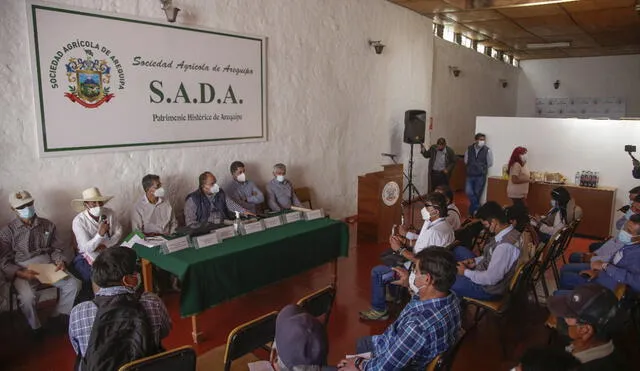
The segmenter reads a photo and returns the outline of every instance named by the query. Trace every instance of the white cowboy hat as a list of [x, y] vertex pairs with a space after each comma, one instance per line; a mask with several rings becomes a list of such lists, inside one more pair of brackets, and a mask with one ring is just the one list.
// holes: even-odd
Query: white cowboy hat
[[80, 212], [85, 209], [84, 202], [88, 202], [92, 201], [97, 202], [102, 202], [106, 203], [114, 197], [112, 196], [105, 196], [101, 195], [100, 190], [96, 187], [90, 187], [92, 188], [85, 189], [82, 193], [82, 199], [75, 199], [71, 201], [71, 205], [75, 210], [76, 212]]

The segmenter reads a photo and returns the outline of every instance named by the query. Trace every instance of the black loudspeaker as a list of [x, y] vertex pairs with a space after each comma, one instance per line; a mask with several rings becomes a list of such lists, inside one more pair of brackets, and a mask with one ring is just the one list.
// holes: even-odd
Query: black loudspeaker
[[419, 144], [425, 142], [426, 120], [426, 111], [422, 110], [409, 110], [405, 112], [405, 122], [404, 135], [403, 137], [404, 143], [411, 144]]

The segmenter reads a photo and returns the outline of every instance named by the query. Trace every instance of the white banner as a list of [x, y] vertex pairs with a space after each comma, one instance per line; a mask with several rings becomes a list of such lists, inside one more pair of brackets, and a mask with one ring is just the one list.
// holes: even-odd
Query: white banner
[[264, 141], [266, 137], [266, 38], [152, 22], [144, 20], [29, 1], [26, 6], [29, 19], [33, 71], [41, 155], [67, 154], [82, 151], [110, 151], [135, 147], [165, 147], [179, 145], [203, 145], [217, 143]]

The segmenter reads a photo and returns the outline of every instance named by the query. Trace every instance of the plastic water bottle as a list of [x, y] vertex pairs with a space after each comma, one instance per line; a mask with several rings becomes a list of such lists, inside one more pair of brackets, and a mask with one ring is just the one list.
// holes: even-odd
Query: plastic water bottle
[[574, 182], [575, 185], [580, 185], [581, 175], [580, 171], [577, 171], [575, 175]]

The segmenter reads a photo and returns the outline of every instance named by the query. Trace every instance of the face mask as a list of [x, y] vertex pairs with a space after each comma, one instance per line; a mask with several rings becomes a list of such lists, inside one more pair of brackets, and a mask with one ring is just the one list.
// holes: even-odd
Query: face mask
[[424, 207], [421, 209], [421, 213], [423, 220], [427, 221], [430, 220], [431, 216], [429, 212], [426, 207]]
[[25, 219], [31, 219], [35, 214], [35, 210], [34, 206], [29, 206], [21, 209], [18, 209], [16, 210], [20, 218]]
[[245, 173], [243, 173], [237, 176], [237, 181], [240, 182], [244, 182], [246, 181], [246, 177]]
[[627, 245], [632, 243], [633, 236], [628, 232], [624, 230], [620, 230], [619, 234], [618, 235], [618, 240], [624, 244]]
[[276, 178], [277, 181], [282, 183], [282, 181], [283, 183], [285, 179], [284, 175], [277, 175]]
[[633, 214], [634, 216], [634, 212], [630, 209], [625, 213], [625, 217], [628, 221]]
[[485, 145], [485, 141], [483, 140], [481, 140], [477, 142], [477, 144], [479, 147], [483, 147]]
[[557, 206], [557, 201], [552, 199], [550, 202], [550, 204], [552, 208], [556, 208]]
[[219, 192], [220, 188], [216, 182], [210, 189], [210, 192], [213, 194], [217, 194]]
[[424, 287], [425, 286], [419, 287], [415, 284], [416, 276], [415, 272], [412, 271], [409, 276], [408, 281], [411, 292], [415, 295], [417, 295], [422, 287]]
[[165, 189], [162, 187], [161, 187], [157, 189], [153, 193], [155, 197], [161, 198], [165, 196]]
[[527, 155], [525, 154], [524, 154], [520, 155], [520, 157], [521, 161], [526, 162], [527, 160]]
[[95, 217], [99, 217], [98, 218], [102, 215], [102, 206], [98, 206], [90, 208], [89, 209], [89, 213]]

